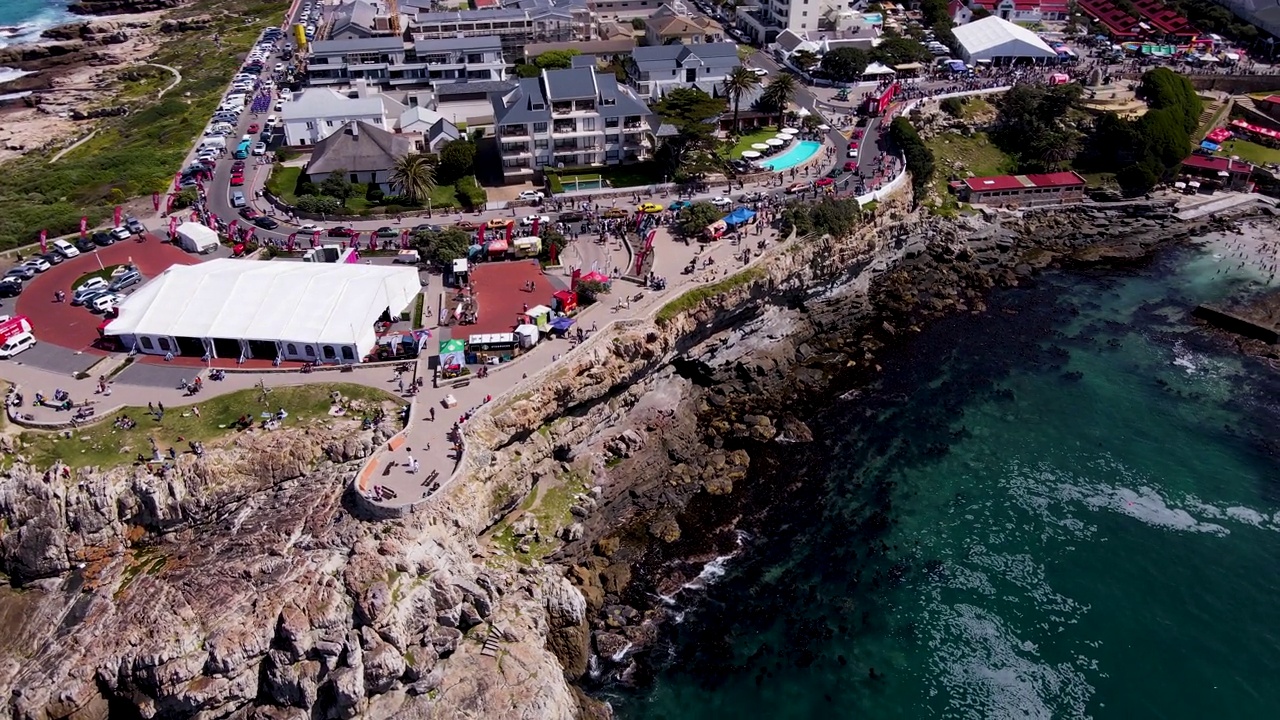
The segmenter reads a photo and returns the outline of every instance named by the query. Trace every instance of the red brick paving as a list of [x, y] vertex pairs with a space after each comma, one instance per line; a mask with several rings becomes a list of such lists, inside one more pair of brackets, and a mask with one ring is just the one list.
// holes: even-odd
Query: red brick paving
[[[132, 260], [146, 280], [150, 280], [171, 266], [196, 264], [200, 260], [175, 246], [161, 242], [157, 236], [148, 233], [144, 242], [130, 240], [114, 244], [63, 262], [28, 282], [16, 304], [16, 312], [30, 317], [37, 340], [70, 349], [101, 355], [109, 353], [91, 345], [98, 339], [97, 328], [104, 318], [80, 306], [72, 306], [70, 301], [74, 282], [82, 276], [98, 269], [98, 256], [104, 266], [124, 264]], [[67, 293], [66, 303], [53, 302], [54, 292], [60, 289]]]
[[[555, 289], [543, 273], [536, 259], [508, 262], [482, 263], [472, 267], [470, 275], [479, 306], [477, 322], [473, 325], [456, 325], [452, 327], [452, 337], [465, 339], [468, 335], [512, 332], [517, 324], [517, 316], [523, 312], [526, 304], [530, 307], [541, 305], [551, 306], [553, 293]], [[526, 292], [523, 288], [528, 281], [536, 282], [534, 292]]]

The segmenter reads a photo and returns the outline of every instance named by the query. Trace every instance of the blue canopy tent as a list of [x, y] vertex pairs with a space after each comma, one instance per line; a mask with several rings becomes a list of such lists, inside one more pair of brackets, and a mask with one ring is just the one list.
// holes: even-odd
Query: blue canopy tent
[[1200, 142], [1200, 147], [1209, 151], [1215, 152], [1221, 149], [1220, 145], [1207, 140]]
[[727, 216], [723, 218], [723, 222], [730, 226], [738, 226], [749, 222], [757, 213], [745, 207], [739, 207]]
[[561, 316], [551, 321], [550, 326], [552, 329], [562, 331], [566, 330], [576, 322], [573, 318]]
[[964, 72], [967, 68], [966, 64], [962, 61], [958, 60], [952, 60], [947, 63], [949, 69], [953, 72]]
[[473, 258], [479, 256], [483, 254], [483, 247], [478, 244], [471, 244], [468, 249], [468, 258]]

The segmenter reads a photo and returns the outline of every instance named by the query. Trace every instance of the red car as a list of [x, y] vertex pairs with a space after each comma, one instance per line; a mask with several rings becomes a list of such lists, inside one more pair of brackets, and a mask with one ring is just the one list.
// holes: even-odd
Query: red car
[[857, 149], [859, 148], [859, 144], [857, 141], [849, 142], [848, 149], [852, 150]]
[[834, 184], [835, 180], [829, 177], [825, 177], [816, 181], [815, 184], [818, 187], [825, 187], [830, 186]]
[[244, 183], [244, 175], [240, 173], [236, 173], [231, 175], [230, 182], [230, 186], [242, 186]]
[[230, 171], [234, 174], [242, 173], [245, 168], [245, 162], [242, 160], [236, 160], [233, 164]]
[[842, 168], [846, 171], [852, 171], [857, 170], [857, 161], [847, 161]]
[[247, 133], [250, 134], [255, 134], [259, 132], [260, 128], [259, 124], [253, 123], [248, 126]]

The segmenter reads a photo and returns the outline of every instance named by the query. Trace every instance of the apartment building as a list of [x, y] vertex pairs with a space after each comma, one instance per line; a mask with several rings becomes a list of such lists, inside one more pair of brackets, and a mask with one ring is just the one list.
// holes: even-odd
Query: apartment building
[[426, 39], [407, 42], [395, 37], [321, 41], [312, 44], [312, 53], [307, 66], [308, 84], [314, 86], [346, 84], [359, 80], [389, 88], [436, 86], [459, 82], [501, 80], [506, 68], [501, 40], [493, 36]]
[[498, 144], [507, 183], [531, 179], [535, 172], [546, 167], [575, 167], [616, 164], [650, 159], [654, 150], [652, 136], [659, 128], [659, 119], [631, 89], [618, 83], [613, 74], [600, 74], [588, 67], [544, 71], [540, 77], [522, 79], [513, 91], [491, 96]]
[[655, 102], [673, 89], [681, 87], [694, 87], [713, 96], [723, 95], [723, 81], [733, 70], [741, 65], [736, 44], [729, 42], [693, 45], [670, 44], [635, 48], [625, 62], [629, 85], [635, 89], [638, 96]]
[[736, 18], [741, 29], [758, 42], [764, 44], [773, 43], [781, 32], [788, 30], [798, 33], [817, 31], [824, 16], [834, 10], [846, 9], [833, 0], [759, 0], [755, 7], [742, 6], [738, 8]]
[[307, 146], [317, 144], [349, 123], [358, 122], [389, 131], [393, 129], [397, 120], [404, 112], [406, 108], [394, 99], [377, 93], [371, 93], [363, 83], [357, 83], [355, 98], [338, 92], [331, 88], [308, 88], [296, 94], [284, 104], [281, 116], [284, 126], [285, 144], [292, 146]]
[[547, 2], [528, 9], [504, 8], [443, 12], [419, 12], [410, 19], [406, 32], [415, 40], [428, 40], [483, 37], [494, 37], [499, 39], [506, 57], [513, 59], [521, 56], [520, 47], [533, 42], [558, 42], [591, 39], [592, 15], [585, 5], [557, 6]]

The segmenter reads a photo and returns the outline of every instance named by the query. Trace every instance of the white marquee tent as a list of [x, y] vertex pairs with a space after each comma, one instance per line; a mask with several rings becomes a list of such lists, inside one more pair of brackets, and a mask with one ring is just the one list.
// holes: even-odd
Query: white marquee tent
[[421, 288], [416, 269], [405, 267], [219, 259], [188, 266], [173, 266], [130, 296], [119, 306], [119, 316], [105, 328], [105, 335], [118, 337], [124, 346], [147, 354], [204, 355], [227, 358], [251, 357], [334, 362], [357, 362], [376, 346], [374, 325], [385, 313], [394, 317], [413, 303]]
[[1028, 59], [1036, 61], [1057, 61], [1057, 54], [1032, 31], [996, 16], [991, 16], [954, 28], [953, 32], [963, 52], [963, 59], [970, 65], [982, 60], [990, 61], [994, 64], [1004, 64], [1017, 59]]

